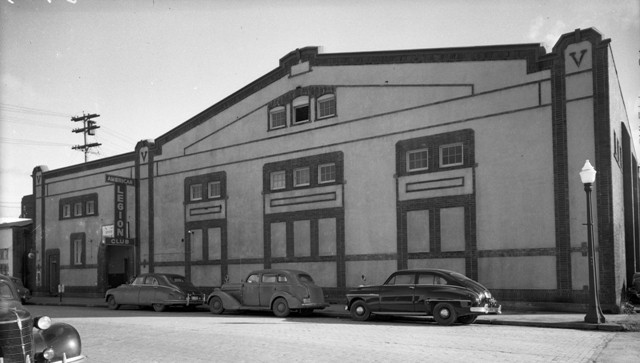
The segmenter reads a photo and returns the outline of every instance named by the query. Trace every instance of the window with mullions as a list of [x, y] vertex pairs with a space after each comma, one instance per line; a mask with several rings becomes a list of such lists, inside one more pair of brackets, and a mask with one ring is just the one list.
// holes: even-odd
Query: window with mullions
[[270, 189], [273, 190], [285, 189], [286, 185], [286, 172], [284, 171], [275, 171], [270, 174]]
[[89, 201], [87, 201], [85, 205], [85, 211], [86, 215], [94, 215], [95, 213], [95, 201], [91, 200]]
[[71, 208], [70, 204], [64, 204], [63, 207], [62, 217], [65, 218], [70, 218], [71, 216]]
[[307, 186], [310, 184], [310, 178], [309, 167], [304, 167], [306, 168], [302, 168], [294, 169], [294, 187]]
[[280, 106], [270, 110], [269, 115], [269, 129], [277, 129], [286, 127], [286, 110], [284, 106]]
[[202, 184], [195, 184], [190, 186], [190, 200], [193, 201], [198, 200], [202, 200]]
[[407, 171], [412, 172], [410, 171], [427, 170], [428, 168], [428, 149], [420, 149], [407, 152]]
[[325, 118], [333, 116], [336, 114], [336, 99], [334, 94], [328, 94], [322, 96], [318, 98], [317, 104], [318, 114], [318, 118]]
[[82, 203], [80, 202], [76, 202], [78, 203], [74, 203], [74, 216], [82, 216]]
[[336, 170], [335, 163], [331, 163], [329, 164], [323, 164], [318, 166], [318, 183], [321, 184], [335, 182], [336, 178]]
[[208, 198], [211, 199], [220, 198], [221, 196], [221, 182], [219, 181], [215, 181], [213, 182], [209, 182], [208, 185]]
[[440, 154], [439, 152], [440, 162], [440, 167], [447, 167], [463, 165], [463, 143], [456, 143], [454, 144], [443, 145], [439, 147]]

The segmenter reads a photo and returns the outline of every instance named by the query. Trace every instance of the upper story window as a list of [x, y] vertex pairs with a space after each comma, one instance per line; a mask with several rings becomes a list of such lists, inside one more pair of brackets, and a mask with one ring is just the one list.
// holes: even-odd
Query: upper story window
[[343, 179], [343, 152], [332, 152], [323, 154], [314, 155], [301, 158], [286, 160], [265, 164], [263, 170], [263, 192], [266, 193], [277, 191], [288, 191], [296, 189], [311, 188], [335, 184], [341, 184]]
[[327, 94], [318, 98], [317, 103], [318, 117], [319, 119], [328, 117], [335, 116], [336, 112], [336, 99], [334, 94]]
[[447, 167], [463, 165], [463, 143], [454, 143], [440, 146], [440, 154], [439, 152], [440, 160], [440, 167]]
[[208, 198], [211, 199], [220, 198], [221, 196], [221, 182], [219, 181], [215, 181], [213, 182], [209, 182], [208, 185]]
[[294, 99], [292, 104], [293, 110], [293, 124], [298, 124], [308, 122], [310, 119], [309, 96], [301, 96], [295, 99]]
[[396, 145], [396, 175], [401, 176], [424, 173], [430, 173], [453, 169], [474, 167], [475, 161], [475, 149], [474, 131], [470, 129], [463, 129], [461, 130], [420, 137], [399, 141]]
[[407, 152], [407, 171], [411, 172], [412, 171], [427, 170], [429, 165], [428, 164], [428, 149], [417, 149], [419, 150], [414, 150]]
[[189, 177], [185, 179], [185, 186], [184, 193], [185, 201], [190, 202], [201, 202], [207, 200], [225, 199], [226, 195], [226, 174], [223, 170], [222, 172], [217, 172]]
[[302, 168], [294, 169], [294, 187], [304, 186], [308, 186], [310, 184], [310, 180], [309, 167], [304, 167], [306, 168]]
[[281, 128], [286, 127], [286, 110], [284, 106], [280, 106], [274, 108], [270, 110], [269, 115], [269, 129], [277, 129]]
[[69, 204], [64, 204], [63, 207], [62, 216], [63, 218], [67, 218], [71, 217], [71, 205]]
[[87, 216], [98, 216], [98, 193], [93, 193], [84, 195], [83, 195], [60, 199], [59, 204], [59, 219], [66, 219], [81, 218]]
[[321, 184], [335, 182], [336, 178], [336, 170], [335, 163], [330, 163], [328, 164], [322, 164], [318, 166], [318, 183]]
[[190, 199], [191, 201], [202, 200], [202, 184], [195, 184], [190, 186]]
[[86, 215], [91, 215], [95, 214], [95, 201], [91, 200], [87, 201], [86, 202], [85, 207], [85, 211]]
[[286, 185], [286, 172], [283, 170], [279, 171], [271, 172], [270, 177], [270, 189], [273, 190], [285, 189]]

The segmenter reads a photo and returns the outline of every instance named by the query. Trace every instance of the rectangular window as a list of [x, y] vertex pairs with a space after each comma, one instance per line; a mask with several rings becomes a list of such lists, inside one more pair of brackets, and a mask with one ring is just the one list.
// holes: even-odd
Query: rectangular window
[[9, 250], [7, 249], [0, 249], [0, 260], [6, 260], [10, 259], [8, 258], [9, 254]]
[[286, 175], [285, 171], [275, 171], [277, 172], [272, 172], [270, 175], [270, 180], [271, 190], [285, 189], [286, 185]]
[[202, 184], [195, 184], [190, 186], [190, 200], [194, 201], [197, 200], [201, 200], [202, 198]]
[[336, 178], [336, 172], [335, 163], [329, 163], [331, 164], [327, 164], [319, 165], [318, 170], [318, 182], [319, 184], [335, 182]]
[[69, 204], [65, 204], [64, 206], [63, 204], [63, 218], [67, 218], [71, 217], [71, 208]]
[[86, 210], [86, 215], [94, 215], [95, 213], [95, 201], [91, 200], [89, 201], [87, 201], [85, 206]]
[[298, 106], [294, 108], [294, 123], [301, 123], [305, 122], [309, 120], [309, 106], [307, 105], [301, 105], [303, 106]]
[[326, 95], [318, 98], [318, 118], [322, 118], [334, 116], [336, 113], [336, 100], [334, 95]]
[[286, 109], [283, 107], [278, 107], [276, 108], [271, 110], [270, 113], [270, 129], [274, 129], [281, 128], [286, 126]]
[[217, 181], [213, 182], [209, 182], [208, 185], [208, 198], [212, 199], [221, 197], [221, 183], [220, 181]]
[[407, 152], [407, 161], [408, 171], [424, 170], [428, 169], [428, 149], [422, 149], [418, 150], [415, 150]]
[[78, 203], [74, 203], [74, 216], [81, 216], [82, 214], [82, 203], [80, 202], [76, 202]]
[[82, 239], [74, 239], [73, 241], [74, 261], [74, 265], [79, 265], [83, 264], [82, 258], [83, 252], [83, 243]]
[[446, 167], [463, 165], [463, 143], [452, 144], [444, 145], [440, 146], [440, 167]]
[[305, 167], [305, 168], [294, 169], [294, 187], [304, 186], [308, 186], [310, 183], [309, 167]]

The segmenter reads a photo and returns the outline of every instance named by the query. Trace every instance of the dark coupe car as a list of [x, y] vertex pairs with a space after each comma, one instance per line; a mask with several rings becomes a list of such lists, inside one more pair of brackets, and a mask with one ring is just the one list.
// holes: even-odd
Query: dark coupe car
[[304, 315], [309, 315], [316, 309], [322, 309], [330, 305], [324, 302], [324, 296], [322, 288], [316, 285], [310, 275], [303, 271], [283, 269], [265, 269], [251, 272], [241, 283], [227, 283], [216, 289], [210, 294], [207, 300], [211, 313], [220, 314], [227, 310], [271, 310], [277, 317], [287, 317], [291, 311], [296, 311]]
[[501, 314], [501, 308], [488, 290], [477, 282], [459, 273], [441, 269], [417, 269], [415, 270], [403, 270], [393, 273], [382, 285], [372, 286], [361, 286], [347, 293], [348, 303], [346, 307], [354, 320], [365, 321], [372, 315], [431, 316], [441, 325], [450, 325], [456, 322], [463, 324], [472, 324], [480, 314]]
[[86, 357], [81, 354], [81, 340], [78, 332], [73, 326], [63, 323], [51, 323], [51, 318], [44, 316], [34, 318], [22, 305], [16, 288], [9, 277], [0, 276], [0, 362], [65, 362], [72, 363], [87, 362]]
[[155, 311], [160, 312], [164, 311], [168, 306], [178, 306], [193, 309], [204, 303], [205, 294], [197, 288], [183, 276], [174, 274], [151, 273], [138, 276], [131, 283], [121, 285], [115, 288], [109, 289], [105, 294], [105, 299], [109, 309], [116, 310], [122, 305], [152, 306]]

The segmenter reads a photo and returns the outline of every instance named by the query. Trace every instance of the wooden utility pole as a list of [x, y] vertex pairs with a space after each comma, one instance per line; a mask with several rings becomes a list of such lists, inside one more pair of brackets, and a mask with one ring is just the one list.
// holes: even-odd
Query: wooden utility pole
[[96, 125], [96, 121], [90, 120], [92, 119], [101, 116], [97, 114], [89, 114], [85, 115], [83, 111], [83, 115], [71, 118], [71, 122], [83, 122], [83, 127], [74, 129], [71, 132], [78, 133], [82, 132], [84, 137], [84, 144], [80, 145], [73, 146], [72, 149], [76, 150], [80, 150], [84, 151], [85, 157], [85, 164], [88, 160], [88, 152], [92, 147], [96, 147], [102, 145], [99, 143], [87, 143], [87, 136], [90, 135], [92, 136], [96, 134], [94, 130], [100, 127]]

